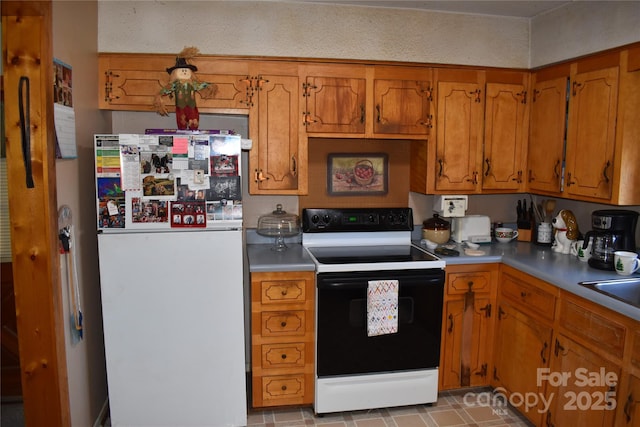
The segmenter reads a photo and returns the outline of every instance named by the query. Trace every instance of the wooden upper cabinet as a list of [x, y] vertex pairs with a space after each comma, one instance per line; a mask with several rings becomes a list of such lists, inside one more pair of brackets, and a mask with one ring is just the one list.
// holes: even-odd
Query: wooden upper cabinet
[[373, 134], [378, 135], [389, 134], [427, 136], [432, 128], [433, 117], [431, 113], [431, 108], [433, 88], [431, 69], [422, 67], [411, 68], [397, 67], [381, 67], [374, 67], [373, 96]]
[[301, 73], [304, 82], [302, 95], [306, 104], [303, 113], [303, 124], [309, 134], [318, 133], [364, 134], [366, 119], [366, 70], [364, 66], [318, 65], [301, 66]]
[[564, 143], [566, 124], [566, 112], [567, 104], [566, 100], [568, 76], [561, 76], [546, 80], [539, 80], [538, 76], [534, 73], [531, 101], [530, 128], [528, 147], [528, 187], [533, 192], [560, 194], [561, 189], [562, 172], [564, 155]]
[[577, 74], [572, 77], [570, 86], [569, 119], [567, 134], [565, 192], [569, 195], [593, 197], [607, 200], [611, 198], [614, 164], [614, 154], [618, 93], [618, 66]]
[[306, 107], [303, 113], [303, 123], [308, 134], [325, 134], [321, 136], [336, 136], [402, 138], [428, 135], [431, 124], [430, 108], [432, 87], [431, 80], [431, 69], [423, 67], [387, 67], [383, 66], [307, 64], [301, 67], [301, 77], [304, 81], [303, 91]]
[[478, 192], [481, 184], [482, 144], [483, 115], [485, 95], [484, 91], [483, 72], [471, 70], [438, 70], [436, 74], [436, 135], [435, 152], [433, 156], [429, 156], [435, 175], [435, 192]]
[[299, 138], [300, 114], [300, 87], [296, 63], [253, 63], [249, 74], [253, 80], [252, 111], [249, 116], [249, 132], [255, 144], [249, 154], [249, 167], [250, 173], [249, 188], [250, 194], [305, 194], [307, 190], [307, 153], [306, 138]]
[[[175, 56], [167, 55], [120, 54], [99, 54], [99, 108], [106, 109], [136, 111], [152, 111], [155, 99], [162, 88], [170, 82], [170, 76], [165, 69], [175, 64]], [[205, 112], [235, 113], [250, 108], [250, 100], [247, 95], [248, 62], [213, 58], [197, 57], [191, 62], [199, 68], [196, 74], [198, 80], [210, 83], [214, 90], [204, 98], [199, 92], [196, 96], [198, 108]], [[167, 96], [162, 99], [171, 112], [174, 108], [174, 101]]]
[[483, 191], [490, 190], [521, 191], [524, 187], [524, 179], [528, 125], [528, 73], [517, 73], [514, 77], [521, 82], [515, 83], [487, 82], [486, 86], [485, 105], [482, 187]]

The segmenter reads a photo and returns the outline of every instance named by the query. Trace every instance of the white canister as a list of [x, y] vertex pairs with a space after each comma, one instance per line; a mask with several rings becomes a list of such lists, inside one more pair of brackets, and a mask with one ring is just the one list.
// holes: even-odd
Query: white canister
[[538, 224], [537, 237], [537, 242], [547, 244], [552, 242], [553, 229], [551, 223], [543, 222]]

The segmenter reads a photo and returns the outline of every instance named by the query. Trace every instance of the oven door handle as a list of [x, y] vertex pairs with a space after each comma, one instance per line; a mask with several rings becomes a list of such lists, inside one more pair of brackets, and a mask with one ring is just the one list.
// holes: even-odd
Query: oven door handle
[[394, 271], [387, 275], [382, 276], [378, 271], [375, 275], [370, 272], [345, 273], [327, 273], [318, 275], [317, 284], [317, 289], [334, 290], [349, 290], [366, 289], [370, 280], [399, 280], [401, 290], [403, 287], [426, 286], [443, 286], [444, 282], [444, 274], [443, 270], [438, 269], [425, 275], [425, 270], [415, 270], [422, 273], [413, 275], [410, 270]]

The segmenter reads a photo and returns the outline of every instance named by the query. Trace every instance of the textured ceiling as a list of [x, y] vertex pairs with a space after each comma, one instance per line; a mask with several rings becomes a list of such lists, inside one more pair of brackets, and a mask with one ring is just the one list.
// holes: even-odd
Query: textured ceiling
[[454, 0], [442, 1], [400, 0], [293, 0], [293, 2], [327, 3], [332, 4], [342, 4], [375, 7], [428, 10], [472, 14], [478, 14], [530, 18], [534, 17], [540, 14], [577, 0], [561, 1], [552, 0], [530, 1], [510, 1], [506, 0], [500, 1], [462, 1]]

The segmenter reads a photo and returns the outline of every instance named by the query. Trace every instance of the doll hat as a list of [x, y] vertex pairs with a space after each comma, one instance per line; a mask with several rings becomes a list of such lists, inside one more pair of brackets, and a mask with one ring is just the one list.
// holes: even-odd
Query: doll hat
[[187, 68], [195, 72], [197, 71], [197, 67], [189, 63], [188, 64], [188, 60], [193, 58], [199, 54], [198, 48], [193, 46], [189, 47], [184, 47], [182, 51], [178, 54], [176, 58], [176, 62], [174, 66], [166, 69], [166, 70], [170, 75], [174, 69]]
[[194, 65], [187, 63], [187, 59], [183, 57], [178, 56], [177, 58], [176, 56], [176, 62], [174, 66], [166, 69], [167, 73], [171, 74], [173, 70], [181, 68], [188, 68], [195, 72], [196, 70], [197, 72], [197, 67]]

